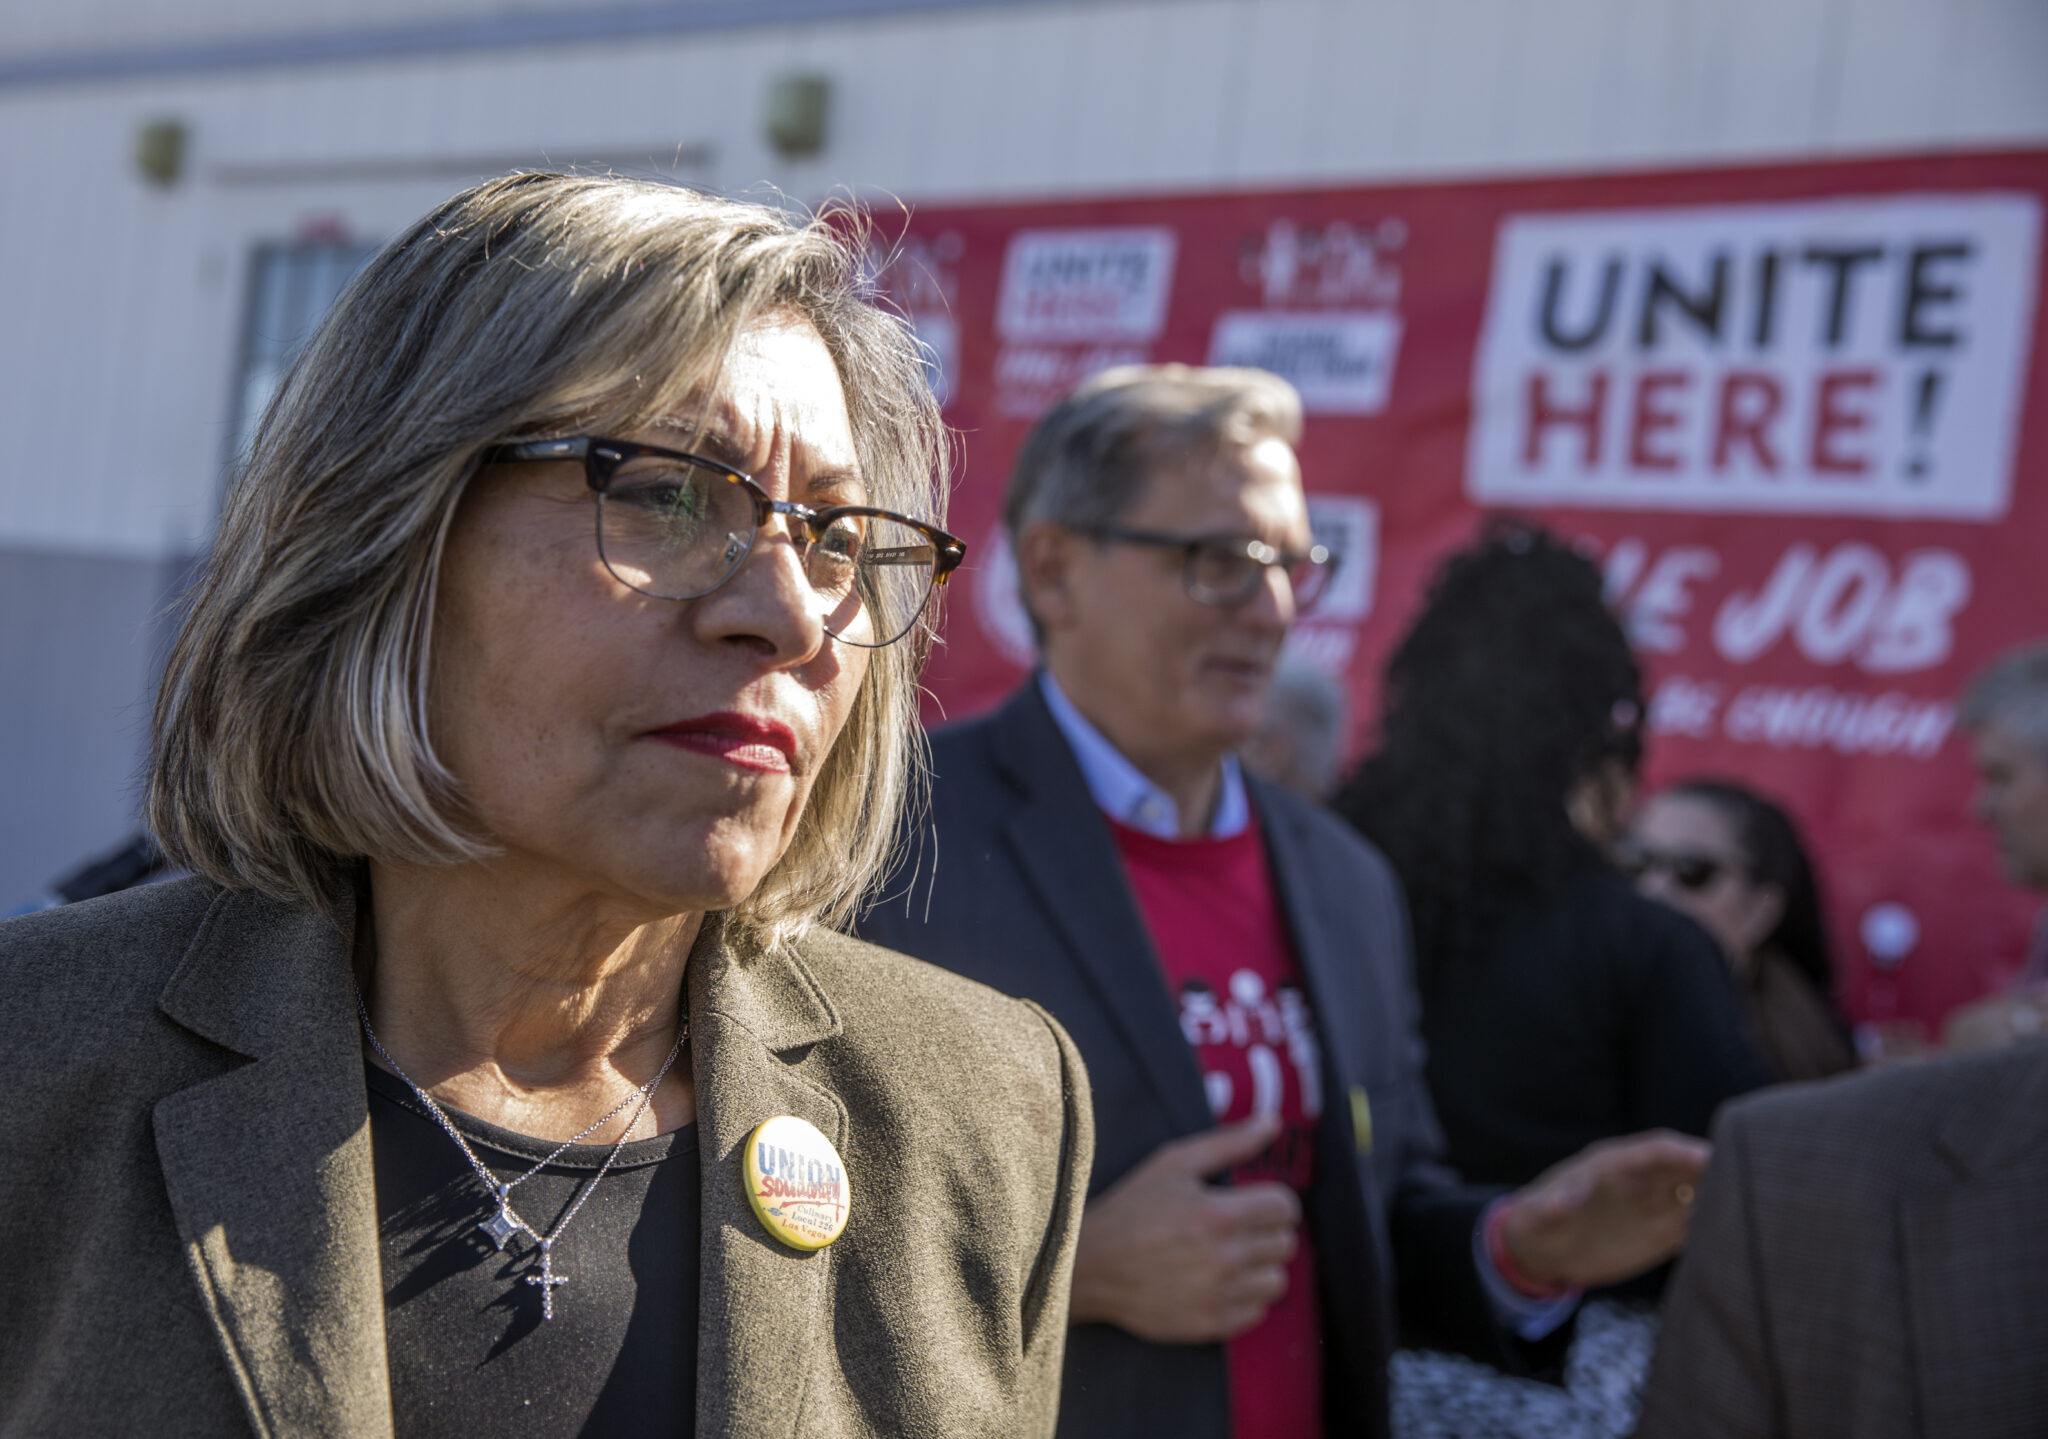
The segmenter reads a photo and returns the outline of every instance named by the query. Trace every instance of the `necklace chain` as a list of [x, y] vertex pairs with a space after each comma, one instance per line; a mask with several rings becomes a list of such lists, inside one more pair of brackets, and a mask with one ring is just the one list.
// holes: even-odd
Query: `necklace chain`
[[[525, 1233], [533, 1242], [540, 1257], [539, 1272], [525, 1275], [525, 1283], [541, 1288], [544, 1321], [553, 1318], [554, 1290], [568, 1281], [553, 1272], [552, 1246], [614, 1164], [658, 1088], [679, 1055], [688, 1035], [687, 1016], [680, 1023], [676, 1041], [656, 1075], [647, 1083], [634, 1089], [604, 1115], [560, 1144], [515, 1179], [501, 1183], [481, 1161], [444, 1109], [404, 1072], [375, 1035], [360, 986], [353, 986], [361, 1025], [373, 1050], [411, 1091], [460, 1149], [472, 1170], [498, 1206], [496, 1214], [478, 1224], [501, 1252], [514, 1234]], [[594, 1177], [578, 1191], [571, 1205], [545, 1235], [535, 1230], [509, 1206], [510, 1192], [544, 1168], [570, 1147], [620, 1114], [637, 1099], [639, 1104]]]

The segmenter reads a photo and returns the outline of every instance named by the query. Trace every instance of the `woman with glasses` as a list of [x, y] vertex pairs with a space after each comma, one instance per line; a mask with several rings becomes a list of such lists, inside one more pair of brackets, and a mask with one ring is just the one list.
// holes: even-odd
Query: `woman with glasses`
[[[1770, 1079], [1748, 1036], [1729, 971], [1709, 937], [1688, 918], [1638, 895], [1609, 859], [1634, 793], [1644, 711], [1640, 673], [1592, 561], [1539, 528], [1504, 521], [1444, 562], [1385, 672], [1379, 745], [1342, 789], [1335, 806], [1389, 855], [1409, 901], [1429, 1084], [1452, 1163], [1468, 1181], [1519, 1186], [1593, 1142], [1656, 1128], [1703, 1136], [1719, 1103]], [[1408, 1355], [1395, 1368], [1396, 1430], [1414, 1436], [1462, 1432], [1624, 1434], [1654, 1334], [1647, 1311], [1605, 1301], [1584, 1312], [1568, 1390], [1489, 1375], [1451, 1361]], [[1656, 1292], [1668, 1270], [1624, 1286], [1630, 1302]]]
[[1746, 787], [1726, 781], [1693, 778], [1661, 791], [1642, 805], [1617, 856], [1642, 893], [1692, 916], [1718, 941], [1737, 978], [1753, 1034], [1774, 1075], [1781, 1080], [1817, 1079], [1854, 1068], [1856, 1056], [1849, 1025], [1834, 1001], [1834, 974], [1814, 869], [1794, 823], [1781, 807]]
[[1091, 1144], [1086, 1084], [1072, 1045], [1040, 1010], [839, 934], [867, 897], [921, 773], [915, 690], [931, 600], [964, 553], [942, 527], [943, 437], [914, 337], [866, 296], [846, 228], [624, 179], [521, 174], [460, 194], [382, 251], [336, 305], [266, 415], [168, 666], [157, 707], [147, 807], [164, 852], [197, 877], [0, 926], [6, 1302], [0, 1305], [0, 1423], [27, 1433], [1045, 1435], [1053, 1426], [1071, 1262]]

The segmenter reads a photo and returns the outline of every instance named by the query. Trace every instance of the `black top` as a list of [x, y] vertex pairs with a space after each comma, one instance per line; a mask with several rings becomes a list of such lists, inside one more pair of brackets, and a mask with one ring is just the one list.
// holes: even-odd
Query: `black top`
[[1446, 1137], [1450, 1162], [1469, 1180], [1519, 1186], [1594, 1141], [1660, 1126], [1702, 1137], [1722, 1101], [1770, 1082], [1771, 1077], [1749, 1036], [1734, 978], [1718, 946], [1693, 920], [1636, 893], [1624, 878], [1603, 866], [1582, 871], [1547, 901], [1510, 910], [1482, 962], [1444, 972], [1422, 1000], [1428, 1081]]
[[[552, 1248], [555, 1274], [570, 1281], [554, 1289], [554, 1319], [543, 1322], [540, 1289], [524, 1280], [539, 1271], [537, 1249], [525, 1235], [514, 1236], [501, 1254], [477, 1225], [496, 1210], [460, 1151], [400, 1079], [370, 1065], [368, 1076], [393, 1413], [397, 1436], [690, 1436], [694, 1429], [699, 1220], [699, 1160], [695, 1125], [628, 1145]], [[610, 1145], [576, 1145], [512, 1192], [512, 1208], [536, 1229], [547, 1234], [603, 1163]], [[502, 1181], [514, 1178], [555, 1147], [457, 1112], [450, 1114], [480, 1158]]]

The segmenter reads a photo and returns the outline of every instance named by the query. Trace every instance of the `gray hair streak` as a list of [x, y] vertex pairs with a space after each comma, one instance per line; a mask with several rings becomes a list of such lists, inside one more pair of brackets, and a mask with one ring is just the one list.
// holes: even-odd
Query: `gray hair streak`
[[1994, 722], [2007, 729], [2048, 762], [2048, 642], [2039, 642], [2005, 653], [1979, 672], [1967, 685], [1958, 708], [1958, 722], [1965, 730], [1978, 730]]
[[[774, 210], [622, 177], [522, 173], [485, 183], [454, 197], [385, 248], [337, 301], [266, 411], [167, 667], [156, 703], [146, 809], [158, 842], [173, 861], [231, 887], [331, 908], [335, 883], [360, 860], [457, 864], [492, 852], [429, 738], [426, 695], [436, 575], [453, 514], [487, 447], [510, 438], [632, 431], [691, 402], [747, 325], [777, 311], [798, 314], [818, 329], [840, 372], [871, 503], [943, 522], [948, 450], [918, 344], [905, 323], [875, 304], [861, 267], [862, 220], [843, 209], [799, 223]], [[902, 812], [925, 783], [915, 681], [930, 640], [930, 617], [919, 634], [873, 654], [867, 678], [782, 859], [732, 917], [770, 943], [852, 919], [887, 866]]]

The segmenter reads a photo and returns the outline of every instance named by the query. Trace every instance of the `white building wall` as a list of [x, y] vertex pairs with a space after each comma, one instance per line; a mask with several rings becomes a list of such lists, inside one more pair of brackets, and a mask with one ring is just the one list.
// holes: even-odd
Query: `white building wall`
[[[0, 614], [0, 906], [118, 834], [128, 812], [163, 577], [206, 544], [224, 471], [248, 260], [255, 245], [317, 228], [378, 241], [468, 181], [521, 164], [605, 164], [740, 193], [766, 184], [808, 202], [842, 186], [916, 202], [1226, 188], [1737, 161], [2048, 141], [2048, 4], [2041, 0], [1274, 0], [990, 0], [847, 20], [807, 19], [834, 0], [758, 0], [754, 14], [796, 16], [787, 23], [495, 48], [535, 14], [606, 26], [631, 7], [471, 0], [190, 0], [174, 8], [128, 0], [13, 0], [0, 49], [0, 326], [0, 569], [50, 597]], [[425, 34], [435, 25], [465, 27], [476, 49], [193, 69], [193, 49], [286, 37]], [[793, 68], [831, 77], [831, 138], [821, 158], [789, 162], [768, 148], [760, 118], [769, 79]], [[170, 116], [192, 135], [184, 178], [167, 191], [142, 180], [132, 159], [139, 127]], [[65, 695], [131, 693], [135, 703], [83, 724]], [[731, 4], [641, 2], [643, 13], [731, 15]]]

